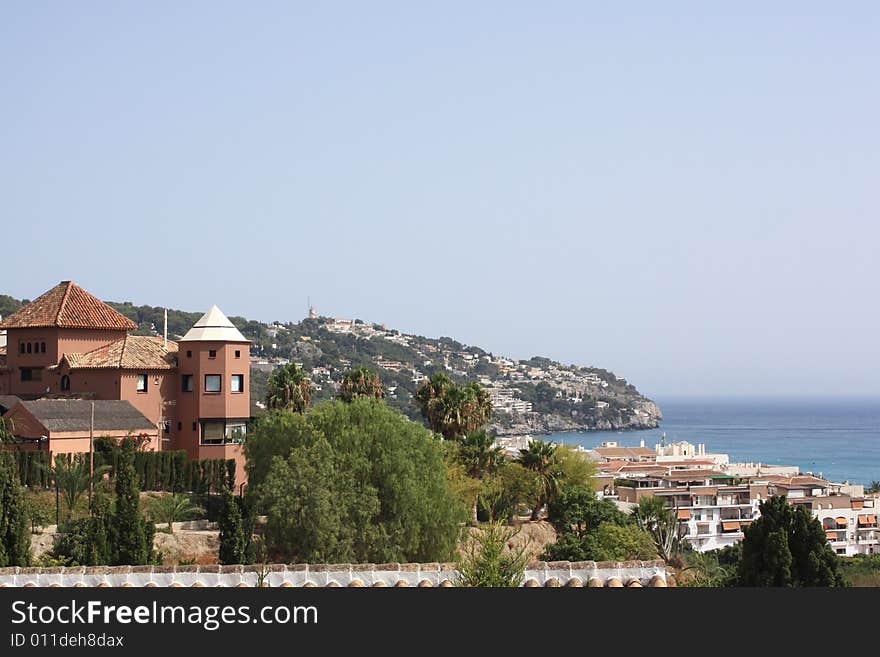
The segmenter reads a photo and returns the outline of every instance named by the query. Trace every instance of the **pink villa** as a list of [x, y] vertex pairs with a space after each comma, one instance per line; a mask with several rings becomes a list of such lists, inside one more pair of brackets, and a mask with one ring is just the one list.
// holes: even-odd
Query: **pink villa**
[[190, 458], [236, 459], [237, 485], [245, 482], [242, 442], [250, 419], [249, 370], [249, 342], [215, 305], [176, 343], [159, 337], [129, 335], [137, 327], [131, 320], [71, 281], [64, 281], [0, 322], [0, 330], [6, 330], [6, 347], [0, 347], [0, 410], [20, 449], [43, 449], [55, 454], [87, 451], [91, 421], [91, 400], [95, 401], [94, 436], [140, 435], [152, 450], [185, 450]]

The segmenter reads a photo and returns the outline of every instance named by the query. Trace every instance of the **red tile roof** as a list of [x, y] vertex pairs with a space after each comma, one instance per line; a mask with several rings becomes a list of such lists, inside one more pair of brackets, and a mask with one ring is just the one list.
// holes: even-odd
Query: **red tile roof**
[[64, 359], [72, 369], [110, 369], [169, 370], [176, 368], [177, 343], [169, 340], [166, 347], [162, 338], [157, 337], [129, 335], [85, 354], [65, 354]]
[[136, 324], [72, 281], [64, 281], [0, 322], [0, 328], [43, 328], [47, 327], [125, 330], [132, 330], [137, 328]]

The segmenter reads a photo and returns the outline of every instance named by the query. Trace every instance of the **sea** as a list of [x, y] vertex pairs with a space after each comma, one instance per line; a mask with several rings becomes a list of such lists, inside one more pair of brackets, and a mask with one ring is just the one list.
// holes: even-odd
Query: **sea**
[[757, 462], [800, 466], [801, 472], [813, 472], [834, 481], [868, 484], [880, 478], [880, 398], [763, 398], [759, 399], [661, 398], [656, 400], [664, 417], [658, 429], [614, 432], [561, 432], [544, 438], [555, 442], [592, 448], [607, 440], [615, 440], [621, 445], [636, 446], [644, 439], [646, 446], [653, 447], [665, 432], [667, 443], [684, 440], [694, 444], [705, 443], [707, 452], [728, 453], [732, 462]]

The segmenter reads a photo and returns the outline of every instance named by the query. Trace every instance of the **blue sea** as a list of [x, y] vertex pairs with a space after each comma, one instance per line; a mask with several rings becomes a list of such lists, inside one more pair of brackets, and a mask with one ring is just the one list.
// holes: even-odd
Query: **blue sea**
[[557, 442], [593, 448], [605, 440], [617, 440], [620, 445], [637, 445], [644, 438], [646, 446], [653, 447], [665, 432], [667, 442], [685, 440], [694, 444], [705, 443], [707, 452], [729, 453], [731, 461], [758, 461], [770, 464], [791, 464], [833, 480], [867, 484], [880, 478], [880, 399], [662, 399], [655, 399], [663, 414], [662, 426], [654, 430], [611, 432], [568, 432], [554, 434], [549, 438]]

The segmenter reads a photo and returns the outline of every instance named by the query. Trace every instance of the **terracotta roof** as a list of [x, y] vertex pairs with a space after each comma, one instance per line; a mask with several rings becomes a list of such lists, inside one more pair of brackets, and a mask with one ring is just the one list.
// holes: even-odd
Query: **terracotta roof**
[[177, 343], [169, 340], [166, 347], [162, 338], [150, 336], [139, 336], [130, 335], [83, 354], [65, 354], [63, 358], [72, 369], [122, 369], [145, 370], [169, 370], [176, 368]]
[[591, 450], [606, 459], [623, 458], [656, 457], [655, 451], [646, 447], [597, 447]]
[[[18, 404], [23, 407], [40, 422], [43, 427], [52, 432], [89, 431], [91, 402], [87, 400], [59, 399], [39, 399], [31, 401], [22, 401]], [[156, 425], [147, 418], [129, 402], [124, 400], [95, 400], [94, 405], [94, 430], [114, 430], [137, 431], [156, 429]], [[17, 406], [8, 412], [15, 413]]]
[[71, 281], [63, 281], [33, 301], [7, 317], [0, 324], [0, 328], [43, 328], [48, 327], [120, 330], [132, 330], [137, 328], [136, 324], [90, 293]]

